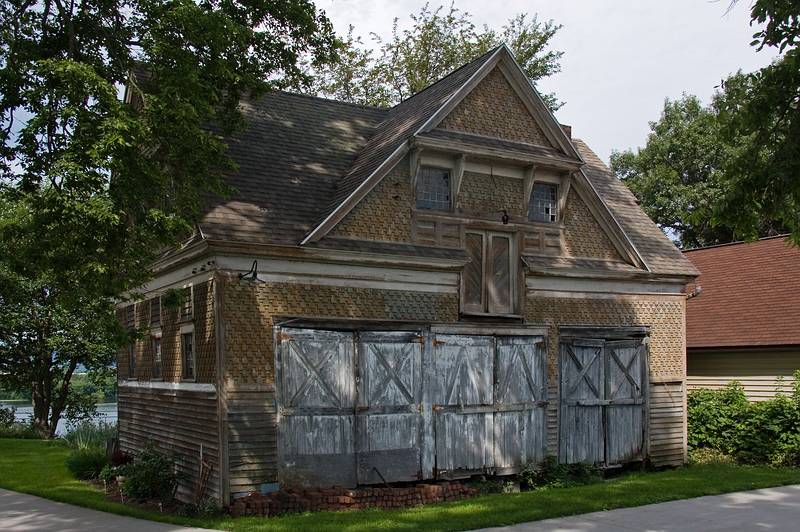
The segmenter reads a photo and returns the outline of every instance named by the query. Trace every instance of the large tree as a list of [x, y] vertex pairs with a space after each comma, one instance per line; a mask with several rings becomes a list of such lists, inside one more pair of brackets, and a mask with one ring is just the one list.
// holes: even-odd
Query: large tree
[[761, 220], [767, 218], [776, 220], [788, 229], [795, 244], [800, 245], [800, 130], [800, 4], [795, 0], [755, 0], [751, 7], [752, 22], [763, 28], [754, 35], [753, 47], [778, 51], [779, 57], [766, 67], [750, 74], [733, 76], [724, 82], [724, 94], [716, 102], [719, 110], [722, 136], [729, 142], [735, 139], [746, 139], [725, 166], [725, 193], [713, 210], [715, 223], [730, 225], [740, 234], [751, 239], [758, 236]]
[[684, 248], [728, 242], [733, 238], [732, 228], [724, 226], [713, 226], [709, 216], [700, 215], [721, 198], [721, 169], [731, 151], [730, 146], [720, 142], [717, 118], [713, 110], [702, 105], [697, 97], [685, 95], [676, 101], [666, 100], [659, 121], [650, 122], [651, 132], [644, 147], [636, 151], [613, 152], [611, 156], [611, 166], [616, 175], [623, 180], [637, 197], [646, 213]]
[[[502, 43], [508, 45], [532, 83], [560, 71], [559, 61], [564, 52], [548, 50], [551, 40], [561, 27], [552, 21], [539, 21], [536, 15], [519, 14], [513, 17], [499, 30], [475, 27], [471, 14], [458, 10], [452, 2], [447, 9], [442, 5], [434, 9], [427, 3], [416, 13], [410, 14], [411, 26], [401, 30], [396, 18], [390, 39], [372, 34], [373, 48], [366, 46], [361, 39], [353, 36], [353, 26], [343, 40], [340, 61], [316, 70], [317, 81], [310, 89], [317, 94], [354, 103], [384, 107], [393, 105], [419, 91], [463, 65]], [[545, 101], [554, 111], [562, 105], [553, 94], [543, 94]]]
[[[299, 64], [328, 62], [335, 53], [335, 40], [329, 20], [308, 0], [232, 1], [226, 0], [0, 0], [0, 254], [0, 302], [4, 307], [0, 328], [1, 383], [33, 388], [37, 427], [49, 434], [55, 429], [71, 375], [77, 365], [106, 365], [117, 337], [111, 303], [142, 284], [150, 276], [149, 265], [157, 250], [191, 231], [205, 194], [224, 192], [221, 175], [233, 165], [226, 155], [225, 137], [241, 125], [239, 99], [275, 88], [303, 85], [309, 81]], [[142, 74], [129, 79], [132, 68]]]

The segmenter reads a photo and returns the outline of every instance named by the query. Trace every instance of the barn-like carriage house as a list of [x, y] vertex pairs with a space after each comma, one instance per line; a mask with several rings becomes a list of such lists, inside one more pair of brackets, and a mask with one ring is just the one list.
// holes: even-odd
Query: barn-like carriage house
[[142, 289], [146, 298], [119, 310], [128, 325], [149, 328], [149, 335], [119, 355], [119, 428], [122, 448], [136, 451], [149, 440], [175, 455], [184, 479], [178, 494], [191, 498], [205, 470], [210, 471], [206, 492], [224, 505], [239, 494], [275, 486], [331, 486], [511, 473], [552, 453], [562, 462], [586, 461], [608, 466], [646, 459], [658, 466], [684, 463], [686, 450], [685, 385], [685, 284], [696, 276], [695, 269], [637, 206], [634, 196], [568, 128], [557, 123], [506, 48], [498, 47], [389, 110], [279, 92], [242, 104], [249, 127], [229, 143], [239, 169], [227, 178], [236, 192], [209, 204], [193, 238], [154, 264], [154, 280]]

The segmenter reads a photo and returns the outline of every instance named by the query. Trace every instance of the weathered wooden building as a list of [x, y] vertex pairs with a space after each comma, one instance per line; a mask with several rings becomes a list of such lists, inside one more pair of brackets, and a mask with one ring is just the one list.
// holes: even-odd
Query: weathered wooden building
[[[157, 262], [145, 299], [120, 311], [131, 326], [150, 326], [150, 336], [119, 355], [119, 422], [122, 447], [134, 450], [149, 440], [175, 453], [187, 478], [180, 492], [188, 498], [198, 480], [201, 460], [212, 468], [207, 492], [221, 501], [269, 485], [347, 485], [510, 472], [551, 452], [564, 462], [587, 461], [607, 466], [646, 459], [658, 465], [681, 464], [685, 458], [685, 284], [696, 276], [695, 269], [638, 207], [634, 197], [587, 147], [556, 122], [507, 49], [500, 46], [389, 110], [279, 92], [243, 104], [249, 128], [229, 143], [239, 169], [228, 178], [236, 193], [210, 204], [192, 239]], [[187, 295], [179, 306], [172, 302], [175, 288]]]
[[685, 255], [701, 273], [695, 284], [703, 289], [700, 295], [687, 302], [687, 386], [689, 390], [702, 388], [719, 389], [734, 381], [741, 383], [749, 400], [755, 401], [771, 399], [778, 393], [790, 394], [794, 386], [794, 372], [800, 369], [800, 249], [786, 242], [786, 236], [776, 236], [748, 243], [740, 242], [685, 251]]

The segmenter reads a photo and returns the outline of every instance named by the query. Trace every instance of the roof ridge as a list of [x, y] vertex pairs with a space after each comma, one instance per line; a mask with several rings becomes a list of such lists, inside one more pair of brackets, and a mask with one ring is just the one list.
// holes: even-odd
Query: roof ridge
[[505, 45], [501, 44], [496, 46], [478, 57], [463, 64], [454, 70], [425, 87], [419, 91], [402, 100], [389, 109], [394, 109], [400, 105], [405, 103], [419, 95], [424, 93], [438, 84], [452, 76], [461, 70], [477, 62], [486, 56], [492, 54]]
[[789, 233], [784, 233], [784, 234], [768, 236], [759, 238], [753, 241], [748, 241], [740, 240], [732, 242], [717, 244], [706, 246], [702, 246], [684, 250], [681, 251], [685, 254], [686, 253], [703, 250], [737, 245], [746, 244], [753, 244], [759, 242], [777, 239], [780, 238], [785, 238], [789, 236]]
[[388, 112], [390, 108], [361, 104], [320, 96], [302, 93], [286, 90], [276, 90], [272, 91], [268, 91], [264, 94], [277, 93], [304, 98], [317, 100], [353, 107], [366, 110], [376, 111], [380, 111], [384, 113]]

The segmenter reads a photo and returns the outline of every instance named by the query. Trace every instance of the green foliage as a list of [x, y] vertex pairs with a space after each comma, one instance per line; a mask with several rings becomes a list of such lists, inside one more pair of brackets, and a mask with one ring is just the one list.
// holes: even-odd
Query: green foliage
[[62, 438], [67, 445], [72, 449], [80, 450], [91, 449], [99, 449], [106, 450], [108, 441], [117, 436], [117, 429], [116, 425], [102, 422], [96, 424], [91, 422], [83, 422], [73, 426], [70, 426], [68, 431]]
[[78, 365], [93, 371], [107, 368], [126, 339], [114, 316], [114, 305], [149, 279], [149, 265], [163, 246], [175, 244], [192, 231], [205, 197], [226, 192], [221, 175], [234, 167], [226, 152], [225, 139], [242, 125], [239, 99], [274, 88], [307, 84], [308, 78], [298, 66], [302, 58], [316, 65], [332, 59], [335, 39], [330, 22], [309, 0], [261, 0], [252, 2], [119, 0], [100, 2], [67, 2], [0, 0], [0, 279], [0, 384], [6, 390], [31, 390], [36, 427], [50, 437], [66, 408], [76, 420], [90, 414], [84, 392], [72, 390], [70, 381]]
[[[722, 390], [698, 390], [689, 394], [688, 404], [689, 447], [691, 452], [707, 450], [729, 456], [742, 464], [800, 465], [800, 389], [796, 389], [790, 397], [780, 395], [768, 401], [748, 402], [740, 385], [732, 383]], [[800, 371], [794, 375], [800, 379]]]
[[16, 423], [15, 410], [14, 408], [7, 408], [0, 405], [0, 428], [8, 427]]
[[119, 475], [124, 477], [121, 487], [122, 494], [140, 500], [158, 500], [164, 503], [170, 502], [174, 496], [178, 481], [178, 477], [175, 471], [174, 459], [158, 451], [152, 444], [148, 444], [144, 449], [135, 456], [133, 462], [118, 468]]
[[589, 484], [601, 481], [602, 477], [598, 469], [591, 464], [582, 463], [568, 464], [560, 464], [555, 456], [548, 455], [541, 464], [529, 464], [524, 467], [519, 476], [522, 489], [527, 490], [535, 490], [551, 488], [559, 488]]
[[7, 408], [0, 406], [0, 438], [25, 439], [39, 439], [41, 436], [30, 423], [25, 423], [17, 421], [15, 417], [15, 408]]
[[706, 447], [701, 447], [699, 448], [690, 449], [688, 455], [689, 464], [694, 465], [699, 465], [732, 464], [736, 462], [732, 457], [719, 450]]
[[794, 0], [755, 0], [751, 6], [752, 22], [765, 26], [754, 35], [752, 45], [760, 49], [773, 48], [781, 55], [771, 64], [753, 73], [734, 75], [723, 82], [724, 92], [714, 101], [720, 116], [722, 139], [730, 143], [732, 139], [746, 139], [727, 162], [725, 168], [726, 192], [720, 202], [713, 207], [712, 214], [716, 223], [732, 226], [738, 234], [751, 238], [758, 236], [761, 220], [774, 219], [790, 231], [792, 241], [800, 246], [800, 164], [800, 83], [800, 4]]
[[[666, 100], [659, 120], [650, 123], [650, 132], [645, 146], [635, 151], [629, 150], [611, 153], [611, 169], [631, 190], [639, 200], [643, 209], [658, 225], [676, 239], [681, 247], [690, 248], [730, 242], [738, 236], [735, 225], [715, 222], [712, 215], [713, 210], [727, 192], [726, 166], [744, 140], [737, 138], [723, 139], [718, 110], [713, 106], [703, 106], [696, 96], [686, 95], [675, 101]], [[758, 236], [777, 234], [784, 229], [781, 225], [766, 219], [759, 220]]]
[[[315, 71], [317, 79], [311, 90], [320, 95], [354, 103], [384, 107], [393, 105], [411, 96], [463, 65], [503, 43], [509, 47], [525, 72], [533, 83], [560, 71], [559, 61], [564, 52], [547, 50], [551, 39], [561, 27], [552, 21], [540, 22], [537, 17], [521, 13], [513, 17], [499, 30], [476, 27], [472, 20], [472, 15], [457, 9], [452, 2], [447, 10], [443, 5], [432, 9], [427, 3], [416, 13], [410, 14], [411, 26], [401, 31], [396, 18], [391, 36], [387, 41], [372, 33], [373, 48], [366, 47], [361, 39], [353, 35], [354, 27], [350, 27], [347, 35], [340, 43], [339, 61]], [[552, 93], [542, 96], [551, 109], [556, 110], [562, 105]]]
[[88, 448], [77, 448], [72, 450], [69, 454], [66, 460], [66, 465], [69, 470], [77, 479], [84, 480], [89, 480], [97, 478], [104, 467], [108, 466], [108, 459], [105, 449], [90, 447]]

